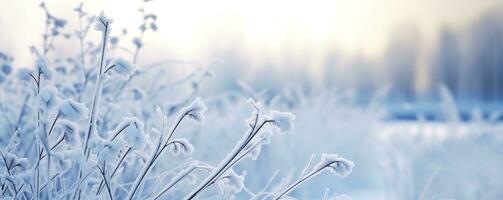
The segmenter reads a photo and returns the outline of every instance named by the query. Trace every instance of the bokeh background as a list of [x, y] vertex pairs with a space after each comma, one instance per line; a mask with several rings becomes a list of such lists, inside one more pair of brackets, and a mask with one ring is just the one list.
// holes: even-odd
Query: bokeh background
[[[160, 62], [168, 63], [175, 79], [189, 73], [193, 68], [186, 65], [210, 66], [215, 76], [201, 84], [200, 94], [209, 106], [208, 122], [201, 127], [186, 130], [186, 134], [197, 137], [195, 157], [209, 159], [209, 163], [216, 163], [225, 156], [225, 149], [230, 149], [245, 130], [244, 121], [252, 110], [244, 102], [250, 97], [257, 99], [269, 108], [289, 110], [296, 114], [296, 132], [292, 136], [276, 138], [256, 162], [246, 161], [237, 168], [249, 171], [247, 178], [251, 189], [259, 189], [277, 169], [282, 177], [300, 171], [312, 153], [334, 152], [354, 160], [357, 166], [352, 175], [344, 179], [327, 176], [320, 177], [292, 193], [301, 199], [321, 199], [326, 186], [339, 193], [344, 193], [358, 199], [503, 199], [503, 179], [500, 170], [503, 166], [502, 116], [503, 106], [503, 0], [425, 0], [421, 1], [385, 0], [214, 0], [157, 0], [144, 4], [139, 0], [84, 1], [84, 8], [90, 13], [96, 14], [102, 10], [114, 20], [112, 36], [122, 37], [117, 46], [128, 49], [134, 47], [131, 41], [139, 32], [138, 27], [142, 20], [138, 8], [157, 14], [158, 31], [145, 33], [145, 47], [139, 56], [138, 65], [147, 65]], [[32, 66], [35, 59], [28, 48], [32, 45], [41, 46], [44, 29], [44, 13], [38, 6], [41, 1], [27, 0], [16, 1], [0, 0], [0, 50], [14, 57], [13, 65], [17, 67]], [[48, 0], [45, 4], [54, 15], [69, 20], [63, 32], [70, 33], [78, 26], [77, 17], [73, 11], [80, 1]], [[57, 47], [50, 55], [56, 57], [67, 57], [78, 53], [77, 42], [60, 38], [54, 42]], [[100, 34], [91, 30], [89, 38], [98, 40]], [[130, 56], [127, 52], [116, 51], [115, 55]]]
[[[142, 54], [140, 62], [152, 62], [163, 60], [179, 60], [205, 62], [219, 60], [226, 61], [214, 70], [222, 77], [220, 83], [212, 83], [216, 89], [235, 89], [237, 80], [246, 81], [257, 87], [280, 90], [284, 85], [353, 88], [367, 100], [369, 93], [385, 85], [393, 87], [393, 93], [402, 101], [425, 101], [431, 98], [435, 87], [442, 83], [446, 85], [456, 98], [469, 102], [499, 103], [503, 97], [502, 63], [503, 27], [502, 16], [503, 2], [496, 0], [484, 0], [410, 1], [388, 0], [379, 1], [359, 0], [318, 0], [232, 1], [228, 0], [206, 1], [154, 1], [146, 5], [145, 9], [158, 15], [158, 31], [145, 37], [147, 47]], [[15, 64], [22, 66], [32, 64], [33, 59], [27, 47], [41, 43], [44, 24], [44, 13], [38, 6], [39, 1], [1, 1], [0, 26], [0, 42], [2, 50], [15, 55]], [[137, 24], [141, 22], [140, 14], [137, 10], [142, 7], [142, 1], [86, 1], [86, 7], [92, 14], [103, 10], [115, 20], [116, 35], [122, 28], [129, 30], [131, 35], [139, 32]], [[80, 2], [49, 0], [47, 6], [55, 16], [63, 17], [70, 21], [67, 30], [73, 30], [77, 25], [73, 8]], [[71, 54], [71, 47], [54, 52], [58, 54]], [[120, 45], [132, 46], [129, 38]], [[71, 46], [75, 44], [59, 41], [64, 45]]]

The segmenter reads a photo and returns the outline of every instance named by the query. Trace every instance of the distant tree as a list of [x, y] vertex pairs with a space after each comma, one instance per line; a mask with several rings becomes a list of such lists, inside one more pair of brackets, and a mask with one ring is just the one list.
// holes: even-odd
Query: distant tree
[[385, 57], [385, 66], [389, 74], [387, 79], [391, 80], [392, 90], [391, 95], [393, 95], [395, 99], [400, 100], [413, 101], [415, 94], [415, 70], [419, 48], [420, 40], [419, 30], [416, 25], [410, 24], [397, 26], [393, 32]]
[[449, 29], [445, 28], [440, 32], [439, 38], [439, 42], [431, 64], [431, 74], [432, 84], [433, 88], [437, 88], [438, 85], [443, 84], [448, 88], [455, 97], [458, 97], [459, 93], [459, 83], [461, 56], [460, 57], [459, 41], [458, 37], [455, 32]]
[[382, 83], [375, 82], [379, 75], [374, 71], [376, 71], [375, 67], [372, 62], [371, 62], [362, 55], [358, 55], [352, 59], [348, 67], [352, 73], [350, 75], [350, 83], [353, 88], [355, 88], [361, 101], [369, 100], [374, 90], [385, 85]]
[[503, 16], [502, 12], [489, 12], [474, 23], [471, 29], [471, 38], [470, 42], [471, 58], [470, 66], [464, 71], [466, 78], [464, 79], [465, 85], [469, 92], [485, 101], [492, 102], [501, 102], [503, 99]]

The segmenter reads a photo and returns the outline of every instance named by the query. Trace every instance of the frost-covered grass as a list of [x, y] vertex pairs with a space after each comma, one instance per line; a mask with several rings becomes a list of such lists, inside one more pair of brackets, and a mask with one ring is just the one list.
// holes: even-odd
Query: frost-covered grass
[[[255, 161], [243, 161], [243, 165], [236, 167], [257, 175], [253, 177], [247, 176], [247, 186], [254, 191], [258, 191], [278, 169], [278, 176], [297, 178], [313, 152], [319, 156], [324, 152], [336, 152], [349, 158], [357, 164], [351, 175], [341, 180], [328, 175], [316, 177], [292, 192], [292, 196], [301, 199], [322, 199], [326, 187], [331, 188], [330, 192], [349, 194], [354, 199], [499, 199], [502, 195], [500, 187], [501, 181], [498, 171], [503, 165], [500, 158], [503, 128], [500, 111], [496, 110], [492, 113], [481, 114], [476, 108], [472, 113], [469, 121], [458, 121], [455, 116], [459, 116], [456, 103], [450, 100], [449, 94], [444, 92], [441, 102], [436, 105], [440, 120], [428, 121], [418, 113], [418, 121], [401, 121], [392, 118], [386, 110], [385, 101], [378, 92], [371, 104], [363, 106], [355, 103], [353, 96], [349, 93], [333, 91], [308, 92], [301, 90], [288, 90], [274, 98], [266, 98], [264, 107], [269, 107], [287, 109], [296, 114], [295, 133], [288, 137], [271, 138], [273, 144], [262, 149], [263, 154]], [[230, 128], [228, 124], [236, 121], [235, 116], [248, 116], [247, 105], [240, 100], [246, 98], [243, 94], [228, 93], [225, 97], [208, 98], [208, 107], [219, 107], [218, 112], [208, 112], [208, 122], [186, 133], [203, 139], [193, 142], [204, 149], [230, 149], [237, 136], [232, 130], [243, 128], [238, 125]], [[224, 141], [199, 143], [199, 141], [209, 141], [212, 135], [228, 139]], [[214, 157], [207, 153], [195, 151], [194, 157]], [[241, 199], [248, 199], [244, 194], [238, 194]], [[203, 134], [202, 130], [209, 130], [210, 134]], [[215, 157], [209, 162], [217, 162]]]
[[[153, 65], [143, 65], [137, 61], [141, 53], [145, 33], [157, 30], [155, 15], [141, 9], [144, 20], [140, 27], [140, 35], [134, 38], [131, 58], [109, 56], [110, 52], [124, 50], [117, 47], [119, 37], [112, 37], [113, 21], [102, 13], [95, 17], [86, 13], [81, 5], [75, 9], [79, 20], [78, 30], [73, 34], [63, 33], [67, 21], [51, 14], [43, 2], [40, 7], [46, 12], [46, 31], [43, 36], [43, 47], [30, 47], [37, 61], [33, 67], [14, 69], [10, 64], [13, 58], [1, 53], [2, 65], [0, 76], [0, 112], [2, 120], [0, 124], [0, 198], [5, 199], [215, 199], [278, 199], [289, 198], [301, 184], [307, 184], [323, 171], [330, 171], [341, 177], [349, 176], [354, 166], [354, 162], [334, 154], [323, 154], [318, 159], [313, 155], [298, 178], [287, 177], [279, 180], [278, 173], [257, 189], [248, 189], [247, 180], [264, 174], [246, 173], [246, 162], [258, 160], [266, 146], [275, 146], [274, 138], [283, 139], [295, 135], [294, 124], [297, 118], [293, 113], [270, 109], [273, 104], [261, 105], [264, 99], [248, 99], [249, 108], [229, 113], [235, 120], [227, 120], [225, 116], [219, 117], [213, 114], [211, 120], [205, 120], [207, 112], [219, 113], [217, 104], [208, 105], [198, 94], [201, 81], [212, 77], [208, 68], [196, 69], [191, 75], [169, 82], [165, 66]], [[54, 41], [62, 38], [75, 39], [79, 42], [80, 53], [71, 58], [63, 59], [52, 53], [59, 47], [54, 46]], [[226, 126], [228, 131], [237, 136], [230, 139], [214, 133], [222, 125]], [[86, 36], [91, 30], [101, 33], [100, 41], [89, 40]], [[226, 145], [230, 143], [230, 148], [213, 149], [205, 148], [205, 144]], [[176, 88], [185, 85], [190, 85], [189, 93], [175, 92]], [[281, 156], [297, 158], [285, 151]], [[196, 129], [202, 136], [187, 133]], [[251, 113], [251, 117], [242, 115], [243, 111]], [[207, 122], [220, 121], [218, 125]], [[342, 195], [333, 195], [336, 199]], [[217, 99], [213, 103], [222, 102]]]
[[[137, 37], [132, 35], [131, 48], [127, 48], [126, 32], [115, 28], [112, 20], [102, 14], [97, 17], [85, 12], [82, 4], [74, 9], [78, 19], [77, 30], [68, 30], [67, 21], [55, 16], [42, 4], [47, 22], [42, 45], [30, 48], [36, 61], [31, 67], [12, 67], [12, 56], [0, 52], [0, 199], [294, 199], [479, 199], [503, 199], [502, 158], [503, 132], [501, 109], [486, 114], [474, 108], [469, 121], [462, 120], [455, 100], [443, 86], [439, 89], [438, 120], [429, 122], [420, 112], [416, 121], [403, 122], [392, 118], [387, 111], [386, 89], [375, 92], [368, 104], [357, 104], [352, 92], [327, 89], [318, 91], [312, 90], [286, 89], [279, 93], [255, 92], [251, 86], [241, 83], [242, 90], [210, 94], [203, 94], [205, 83], [218, 80], [218, 73], [214, 78], [210, 66], [188, 67], [189, 73], [179, 76], [169, 63], [140, 62], [143, 48], [148, 48], [143, 39], [156, 30], [157, 15], [140, 8], [142, 19]], [[69, 58], [59, 58], [55, 41], [73, 41], [79, 53]], [[100, 38], [88, 38], [89, 33], [98, 33]], [[183, 66], [193, 66], [190, 61]]]

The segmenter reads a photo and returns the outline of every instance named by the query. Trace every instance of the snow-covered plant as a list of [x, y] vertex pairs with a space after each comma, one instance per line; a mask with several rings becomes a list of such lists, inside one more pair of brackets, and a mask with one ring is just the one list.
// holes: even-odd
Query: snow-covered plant
[[327, 154], [323, 153], [321, 157], [320, 161], [315, 165], [311, 168], [311, 171], [307, 172], [308, 168], [310, 168], [312, 159], [311, 160], [306, 167], [299, 178], [285, 189], [281, 191], [275, 196], [275, 200], [281, 199], [285, 195], [286, 195], [297, 187], [304, 182], [308, 180], [318, 174], [324, 170], [328, 170], [341, 177], [345, 177], [351, 173], [354, 166], [353, 162], [339, 156], [335, 154]]
[[146, 144], [145, 134], [143, 130], [144, 126], [142, 122], [136, 118], [126, 118], [108, 135], [112, 136], [111, 140], [115, 140], [115, 139], [118, 135], [128, 146], [132, 148], [132, 150], [141, 150]]
[[132, 42], [135, 47], [133, 59], [133, 63], [136, 63], [139, 55], [140, 50], [143, 48], [144, 44], [144, 34], [149, 30], [153, 31], [157, 31], [158, 27], [156, 22], [157, 20], [157, 15], [150, 13], [146, 11], [145, 6], [151, 0], [143, 0], [142, 3], [141, 7], [139, 11], [142, 15], [142, 24], [139, 26], [140, 34], [139, 36], [133, 38]]
[[72, 99], [66, 99], [61, 103], [58, 114], [61, 118], [70, 120], [75, 121], [77, 121], [86, 118], [88, 114], [88, 111], [86, 107], [82, 104]]
[[[273, 110], [263, 113], [261, 105], [253, 100], [248, 101], [254, 109], [251, 118], [246, 121], [247, 131], [223, 160], [215, 166], [198, 156], [198, 136], [193, 132], [208, 120], [207, 112], [215, 112], [214, 100], [199, 97], [202, 81], [212, 76], [209, 69], [198, 68], [180, 80], [173, 80], [166, 64], [137, 63], [139, 51], [144, 47], [143, 38], [146, 31], [157, 31], [156, 15], [140, 9], [143, 19], [140, 29], [140, 36], [133, 38], [134, 49], [128, 51], [132, 57], [110, 56], [125, 49], [118, 46], [118, 34], [112, 31], [112, 21], [103, 12], [95, 16], [88, 14], [81, 3], [74, 10], [78, 16], [78, 26], [73, 35], [67, 28], [67, 20], [54, 16], [49, 10], [45, 2], [41, 6], [46, 16], [46, 31], [43, 35], [42, 47], [31, 47], [35, 60], [31, 67], [12, 67], [13, 58], [0, 52], [0, 134], [0, 199], [168, 199], [177, 198], [194, 199], [213, 186], [223, 199], [232, 199], [245, 192], [255, 196], [246, 186], [246, 180], [254, 175], [236, 167], [246, 158], [256, 161], [263, 152], [264, 145], [270, 144], [272, 135], [291, 135], [294, 131], [295, 114]], [[313, 175], [324, 169], [331, 168], [337, 175], [346, 176], [353, 166], [351, 162], [339, 157], [327, 156], [325, 164], [313, 168]], [[76, 39], [79, 43], [78, 54], [69, 58], [58, 57], [54, 40], [59, 38]], [[98, 44], [86, 36], [94, 29], [101, 37]], [[182, 92], [175, 91], [182, 85], [190, 89]], [[212, 138], [211, 130], [203, 130], [208, 136]], [[262, 194], [271, 194], [264, 191], [271, 183], [267, 183]], [[143, 6], [151, 0], [144, 0]]]
[[121, 57], [117, 58], [116, 58], [110, 62], [109, 66], [105, 69], [104, 73], [107, 73], [112, 70], [120, 74], [128, 76], [132, 74], [134, 69], [133, 65], [128, 61]]
[[159, 129], [161, 131], [156, 144], [153, 152], [150, 156], [140, 172], [139, 176], [136, 179], [132, 186], [132, 189], [128, 193], [127, 199], [133, 199], [136, 193], [138, 188], [151, 168], [152, 168], [161, 154], [168, 148], [172, 145], [173, 152], [178, 153], [179, 150], [188, 154], [192, 153], [192, 145], [185, 139], [174, 139], [173, 137], [177, 129], [183, 120], [187, 117], [196, 121], [200, 122], [203, 118], [203, 114], [206, 110], [206, 106], [202, 102], [200, 98], [196, 98], [191, 104], [186, 107], [182, 108], [178, 116], [175, 124], [173, 128], [165, 135], [166, 127], [166, 118], [162, 112], [160, 107], [157, 107], [157, 112], [160, 126]]
[[[249, 99], [249, 102], [255, 110], [251, 119], [247, 120], [250, 127], [249, 131], [244, 135], [234, 148], [227, 156], [213, 171], [204, 181], [184, 199], [192, 199], [208, 187], [216, 182], [220, 179], [235, 165], [244, 158], [251, 152], [262, 144], [266, 144], [262, 141], [267, 141], [266, 138], [270, 136], [265, 129], [272, 127], [280, 130], [280, 132], [286, 132], [293, 131], [293, 121], [295, 118], [294, 114], [275, 111], [271, 111], [271, 114], [267, 115], [261, 115], [260, 105]], [[251, 157], [257, 157], [256, 155]]]
[[88, 127], [85, 139], [84, 153], [87, 155], [88, 143], [90, 138], [91, 138], [96, 125], [99, 104], [102, 91], [102, 74], [104, 73], [103, 69], [105, 64], [105, 59], [106, 47], [108, 37], [110, 30], [110, 23], [112, 23], [112, 20], [106, 17], [103, 12], [98, 16], [96, 17], [95, 28], [98, 31], [102, 32], [102, 38], [101, 53], [97, 75], [96, 81], [96, 85], [91, 107], [91, 111], [88, 124]]

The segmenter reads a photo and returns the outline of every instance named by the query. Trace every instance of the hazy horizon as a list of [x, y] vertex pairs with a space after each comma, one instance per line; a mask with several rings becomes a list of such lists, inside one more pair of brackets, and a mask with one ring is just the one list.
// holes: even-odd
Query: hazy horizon
[[[157, 15], [158, 32], [147, 32], [144, 39], [145, 45], [138, 60], [146, 65], [167, 60], [191, 61], [206, 64], [218, 59], [225, 63], [217, 68], [217, 74], [228, 77], [224, 83], [213, 83], [218, 88], [234, 88], [237, 81], [242, 80], [258, 85], [269, 82], [299, 86], [306, 83], [318, 86], [334, 84], [339, 88], [357, 88], [371, 90], [391, 84], [416, 93], [427, 93], [446, 77], [438, 79], [439, 68], [455, 68], [445, 72], [455, 77], [455, 81], [473, 79], [482, 82], [482, 70], [472, 73], [469, 68], [478, 68], [476, 47], [480, 46], [478, 51], [499, 51], [497, 47], [490, 47], [492, 35], [498, 37], [498, 27], [503, 26], [503, 17], [498, 14], [502, 10], [503, 0], [467, 1], [433, 1], [407, 2], [395, 0], [375, 1], [366, 0], [350, 1], [308, 0], [242, 1], [219, 0], [215, 2], [203, 1], [152, 1], [144, 9]], [[30, 54], [29, 45], [40, 46], [44, 29], [43, 12], [36, 3], [0, 0], [0, 7], [8, 4], [11, 8], [0, 13], [0, 29], [5, 30], [0, 33], [0, 50], [15, 57], [14, 66], [31, 66], [35, 57]], [[112, 35], [121, 37], [118, 47], [133, 48], [132, 38], [138, 34], [138, 27], [141, 22], [141, 16], [138, 10], [142, 5], [142, 0], [128, 1], [85, 1], [84, 7], [91, 15], [103, 11], [115, 21]], [[77, 16], [73, 10], [80, 2], [52, 0], [45, 3], [54, 16], [69, 20], [62, 33], [72, 33], [78, 26]], [[57, 50], [52, 53], [60, 57], [75, 55], [78, 51], [69, 47], [77, 44], [77, 40], [65, 40], [60, 38], [55, 40], [55, 45], [63, 47], [63, 51]], [[467, 83], [447, 83], [448, 89], [455, 91]], [[96, 31], [89, 31], [89, 38], [97, 39]], [[270, 77], [256, 75], [267, 70]], [[122, 29], [128, 30], [128, 35], [122, 36]], [[457, 66], [438, 66], [439, 62], [444, 64]], [[121, 56], [132, 57], [127, 52]], [[494, 66], [499, 62], [493, 59]]]
[[[220, 47], [235, 46], [242, 53], [247, 53], [251, 62], [282, 62], [281, 57], [286, 54], [307, 56], [314, 66], [320, 58], [331, 52], [352, 56], [362, 56], [376, 59], [384, 55], [394, 31], [404, 26], [416, 27], [421, 41], [421, 51], [430, 52], [434, 47], [440, 31], [445, 27], [456, 30], [464, 30], [482, 15], [503, 5], [501, 0], [464, 1], [435, 1], [431, 0], [418, 2], [394, 0], [378, 1], [361, 0], [355, 1], [344, 0], [338, 1], [321, 0], [311, 1], [304, 0], [290, 1], [279, 0], [271, 1], [238, 1], [218, 0], [217, 2], [201, 1], [154, 1], [146, 9], [158, 14], [160, 31], [148, 35], [146, 42], [148, 46], [146, 55], [153, 53], [154, 57], [166, 57], [161, 52], [168, 52], [179, 59], [190, 60], [207, 60], [209, 52]], [[43, 13], [36, 3], [28, 3], [24, 1], [11, 1], [1, 0], [0, 6], [4, 7], [8, 5], [12, 8], [0, 12], [0, 29], [5, 30], [0, 35], [1, 50], [15, 54], [20, 59], [30, 58], [28, 46], [40, 44], [43, 31]], [[84, 5], [93, 15], [103, 9], [115, 21], [116, 31], [125, 28], [136, 34], [140, 18], [137, 8], [141, 5], [141, 1], [117, 1], [113, 0], [102, 3], [98, 1], [86, 1]], [[52, 0], [45, 3], [55, 16], [70, 19], [67, 30], [76, 27], [76, 15], [70, 8], [76, 7], [80, 2]], [[18, 65], [27, 65], [31, 62], [17, 60]], [[117, 5], [122, 9], [114, 9]]]

